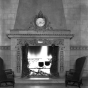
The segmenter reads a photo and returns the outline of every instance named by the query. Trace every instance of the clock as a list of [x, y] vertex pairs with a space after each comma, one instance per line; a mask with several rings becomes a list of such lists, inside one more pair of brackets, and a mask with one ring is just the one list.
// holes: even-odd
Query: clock
[[45, 24], [45, 19], [43, 18], [37, 18], [36, 21], [36, 25], [39, 27], [43, 27]]

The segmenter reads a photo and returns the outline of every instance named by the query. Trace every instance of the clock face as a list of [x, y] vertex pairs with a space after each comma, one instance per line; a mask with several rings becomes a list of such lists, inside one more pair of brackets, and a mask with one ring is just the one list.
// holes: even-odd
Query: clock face
[[42, 27], [45, 25], [45, 19], [43, 18], [37, 18], [36, 23], [37, 26]]

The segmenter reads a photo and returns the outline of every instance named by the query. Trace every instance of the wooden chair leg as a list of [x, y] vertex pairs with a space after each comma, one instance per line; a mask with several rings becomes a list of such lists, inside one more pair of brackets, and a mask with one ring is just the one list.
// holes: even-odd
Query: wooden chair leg
[[65, 81], [65, 85], [67, 88], [68, 83], [69, 82]]
[[13, 82], [13, 88], [15, 83], [16, 82]]
[[81, 85], [83, 85], [82, 78], [80, 81]]
[[5, 83], [7, 87], [7, 82], [5, 82]]
[[78, 87], [80, 88], [80, 82], [78, 82]]

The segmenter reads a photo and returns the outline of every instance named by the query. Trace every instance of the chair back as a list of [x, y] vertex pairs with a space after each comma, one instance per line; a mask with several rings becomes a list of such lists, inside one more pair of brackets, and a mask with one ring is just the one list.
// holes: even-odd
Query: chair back
[[76, 80], [80, 80], [84, 66], [86, 58], [87, 57], [80, 57], [82, 58], [78, 58], [76, 61], [75, 68], [75, 72], [73, 76], [73, 79]]
[[6, 80], [7, 79], [4, 69], [4, 63], [2, 58], [0, 56], [0, 82]]

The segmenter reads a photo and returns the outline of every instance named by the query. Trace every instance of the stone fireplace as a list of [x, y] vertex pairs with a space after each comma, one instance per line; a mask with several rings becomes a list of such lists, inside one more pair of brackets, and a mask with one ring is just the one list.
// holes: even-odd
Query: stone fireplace
[[[71, 39], [73, 38], [73, 34], [71, 34], [71, 31], [66, 29], [53, 29], [50, 25], [50, 23], [46, 18], [47, 22], [44, 27], [40, 27], [40, 28], [35, 25], [34, 20], [30, 23], [30, 27], [27, 29], [16, 29], [10, 30], [10, 31], [7, 35], [9, 39], [10, 37], [11, 41], [11, 70], [12, 68], [14, 72], [16, 76], [17, 76], [21, 77], [22, 73], [22, 51], [21, 47], [24, 46], [26, 45], [24, 44], [28, 44], [30, 46], [51, 46], [53, 43], [55, 46], [59, 46], [58, 59], [58, 71], [60, 76], [64, 76], [66, 70], [69, 70], [70, 66], [70, 40]], [[34, 17], [33, 19], [35, 19]]]

